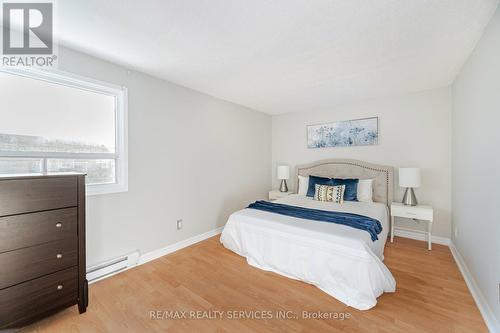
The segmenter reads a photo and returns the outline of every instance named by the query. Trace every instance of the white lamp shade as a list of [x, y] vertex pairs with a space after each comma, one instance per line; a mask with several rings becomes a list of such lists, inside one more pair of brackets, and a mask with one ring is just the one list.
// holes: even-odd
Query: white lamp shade
[[289, 166], [285, 165], [282, 165], [277, 167], [277, 178], [281, 180], [283, 179], [288, 180], [290, 177], [290, 170]]
[[400, 187], [408, 188], [416, 188], [421, 186], [421, 180], [420, 169], [418, 168], [399, 168], [399, 183]]

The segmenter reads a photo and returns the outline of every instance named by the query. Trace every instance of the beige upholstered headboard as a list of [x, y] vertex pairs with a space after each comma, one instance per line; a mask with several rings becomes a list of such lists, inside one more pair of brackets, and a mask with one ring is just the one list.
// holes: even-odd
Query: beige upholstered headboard
[[[329, 159], [315, 162], [310, 164], [297, 166], [296, 175], [307, 176], [311, 175], [334, 178], [374, 179], [373, 188], [373, 201], [380, 202], [390, 205], [393, 200], [393, 168], [389, 166], [379, 165], [357, 160], [343, 159]], [[299, 177], [295, 177], [296, 185]]]

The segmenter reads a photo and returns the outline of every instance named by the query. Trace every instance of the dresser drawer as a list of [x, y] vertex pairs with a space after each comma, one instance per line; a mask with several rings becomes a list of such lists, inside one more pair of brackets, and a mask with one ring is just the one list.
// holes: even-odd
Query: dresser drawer
[[401, 205], [397, 206], [393, 205], [391, 208], [391, 215], [400, 217], [416, 219], [431, 221], [433, 220], [433, 211], [431, 208], [407, 206]]
[[77, 206], [77, 177], [62, 177], [60, 178], [20, 179], [18, 180], [4, 180], [0, 181], [0, 216], [10, 215], [61, 208]]
[[8, 252], [0, 254], [0, 267], [8, 267], [8, 269], [0, 269], [0, 289], [2, 289], [17, 284], [77, 265], [77, 237], [53, 242]]
[[0, 290], [0, 328], [11, 327], [19, 327], [23, 324], [31, 321], [36, 318], [39, 318], [56, 310], [77, 303], [78, 292], [77, 266], [50, 275], [23, 283], [7, 289]]
[[0, 217], [0, 253], [26, 247], [61, 239], [72, 238], [77, 236], [77, 208], [64, 209], [5, 217]]

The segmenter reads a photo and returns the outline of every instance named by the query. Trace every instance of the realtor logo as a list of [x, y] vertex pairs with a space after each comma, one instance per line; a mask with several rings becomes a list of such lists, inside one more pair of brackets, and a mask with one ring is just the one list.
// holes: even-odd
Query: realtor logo
[[57, 58], [54, 53], [54, 4], [50, 1], [43, 2], [24, 3], [18, 2], [3, 2], [2, 7], [2, 65], [7, 66], [29, 66], [50, 67], [54, 66], [54, 62]]

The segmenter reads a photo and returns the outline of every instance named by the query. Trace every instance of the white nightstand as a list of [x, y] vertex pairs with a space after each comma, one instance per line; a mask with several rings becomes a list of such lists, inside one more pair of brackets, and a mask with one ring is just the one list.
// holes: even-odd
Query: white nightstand
[[293, 193], [289, 191], [287, 192], [281, 192], [278, 190], [271, 190], [269, 193], [269, 200], [274, 201], [272, 200], [276, 200], [280, 198], [285, 197]]
[[[424, 206], [420, 205], [414, 206], [409, 206], [399, 203], [395, 202], [391, 204], [391, 243], [393, 242], [395, 225], [395, 217], [399, 217], [408, 218], [415, 220], [421, 220], [427, 222], [428, 224], [427, 232], [422, 232], [427, 235], [428, 239], [428, 250], [431, 250], [432, 247], [431, 242], [431, 234], [433, 219], [433, 208], [430, 206]], [[397, 229], [404, 230], [406, 229], [399, 228]], [[410, 231], [415, 232], [414, 229]]]

